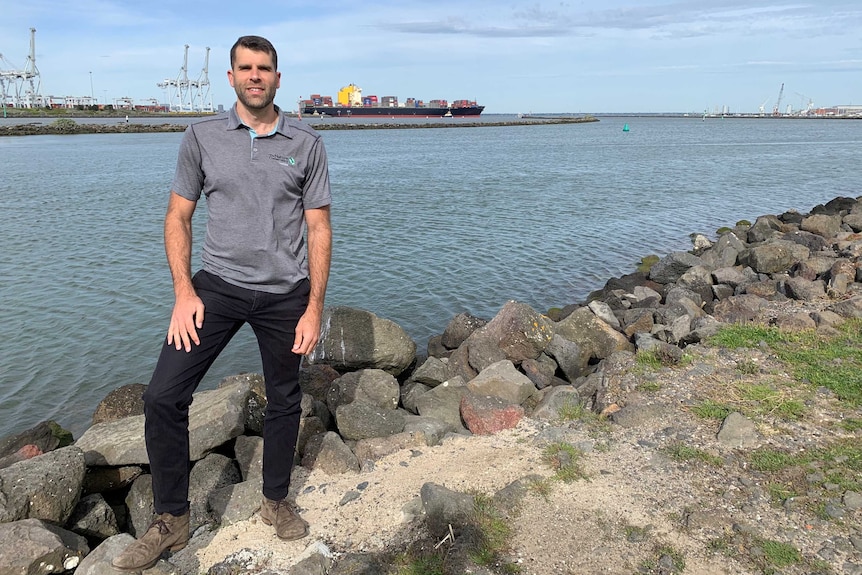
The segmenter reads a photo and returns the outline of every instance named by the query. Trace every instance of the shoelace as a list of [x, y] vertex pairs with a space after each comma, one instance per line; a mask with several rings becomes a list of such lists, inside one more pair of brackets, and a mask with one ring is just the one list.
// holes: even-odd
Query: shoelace
[[166, 535], [171, 533], [170, 529], [163, 519], [157, 519], [152, 522], [149, 529], [155, 528], [154, 527], [158, 529], [161, 535]]

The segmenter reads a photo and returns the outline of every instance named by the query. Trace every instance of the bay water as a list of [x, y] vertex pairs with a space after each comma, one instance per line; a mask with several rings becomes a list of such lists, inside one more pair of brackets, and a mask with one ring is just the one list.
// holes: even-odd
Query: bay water
[[[333, 264], [326, 304], [362, 308], [400, 324], [422, 349], [455, 315], [464, 311], [490, 320], [509, 298], [541, 310], [581, 302], [609, 278], [632, 272], [642, 256], [691, 249], [690, 233], [703, 233], [712, 238], [719, 227], [793, 209], [804, 212], [837, 196], [858, 196], [862, 191], [862, 121], [608, 117], [590, 124], [384, 130], [334, 130], [321, 132], [329, 155], [333, 192]], [[0, 437], [52, 418], [78, 436], [87, 428], [97, 403], [117, 386], [149, 380], [171, 312], [172, 291], [162, 243], [162, 223], [181, 134], [177, 133], [9, 137], [0, 141]], [[244, 327], [211, 369], [200, 389], [212, 389], [224, 376], [261, 370], [251, 330]], [[195, 268], [206, 216], [203, 201], [195, 216]]]

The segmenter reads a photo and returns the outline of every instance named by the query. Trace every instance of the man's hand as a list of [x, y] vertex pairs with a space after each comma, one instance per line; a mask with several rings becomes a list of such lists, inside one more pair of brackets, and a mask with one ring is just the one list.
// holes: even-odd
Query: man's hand
[[174, 345], [177, 350], [184, 348], [187, 353], [191, 351], [192, 343], [199, 346], [200, 340], [196, 330], [202, 328], [204, 319], [204, 305], [201, 299], [195, 294], [179, 297], [175, 301], [167, 337], [167, 345]]
[[320, 329], [321, 315], [310, 310], [306, 310], [297, 323], [295, 334], [295, 340], [291, 351], [296, 354], [301, 355], [305, 355], [311, 352], [317, 344], [320, 334]]

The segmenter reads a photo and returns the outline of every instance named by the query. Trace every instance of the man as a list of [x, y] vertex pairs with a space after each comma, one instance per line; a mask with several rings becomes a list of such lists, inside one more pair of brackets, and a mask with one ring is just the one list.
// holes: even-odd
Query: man
[[[244, 35], [231, 47], [228, 79], [238, 98], [229, 113], [195, 123], [186, 130], [182, 141], [165, 221], [165, 246], [176, 298], [166, 339], [145, 396], [145, 436], [153, 480], [154, 506], [157, 517], [144, 535], [113, 560], [115, 568], [140, 571], [154, 565], [165, 550], [179, 551], [189, 541], [189, 461], [188, 410], [194, 392], [210, 365], [244, 323], [251, 325], [258, 342], [266, 385], [267, 403], [264, 432], [262, 520], [285, 541], [307, 536], [308, 527], [287, 498], [301, 411], [298, 372], [302, 356], [312, 351], [318, 340], [331, 258], [330, 191], [327, 160], [321, 137], [305, 124], [285, 118], [273, 101], [280, 82], [275, 48], [265, 38]], [[206, 196], [208, 217], [201, 271], [191, 276], [192, 216], [201, 193]]]

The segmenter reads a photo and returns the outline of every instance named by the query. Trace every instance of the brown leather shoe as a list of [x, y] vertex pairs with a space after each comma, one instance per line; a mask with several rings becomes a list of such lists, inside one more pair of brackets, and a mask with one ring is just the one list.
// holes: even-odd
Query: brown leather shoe
[[187, 511], [183, 516], [176, 516], [166, 513], [158, 515], [142, 537], [128, 546], [122, 553], [113, 559], [112, 566], [118, 569], [128, 571], [138, 571], [152, 567], [166, 550], [175, 551], [182, 549], [187, 545], [189, 538], [189, 512]]
[[309, 534], [308, 523], [302, 519], [296, 510], [294, 505], [286, 499], [278, 501], [274, 501], [264, 497], [261, 505], [260, 514], [262, 521], [267, 525], [274, 525], [276, 529], [276, 533], [278, 537], [284, 540], [294, 540], [302, 538]]

